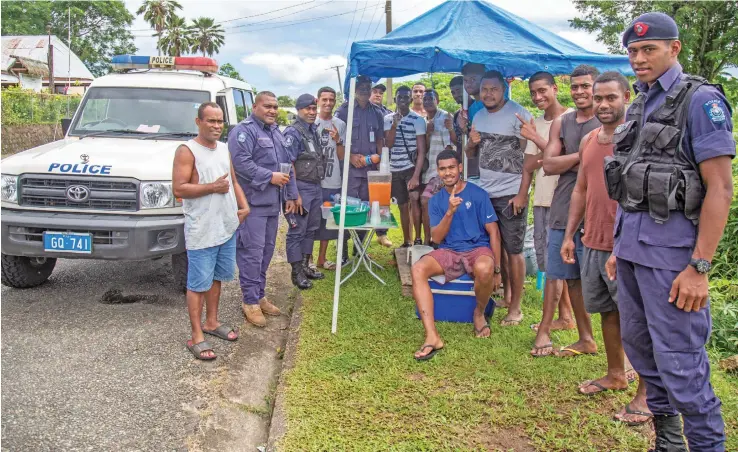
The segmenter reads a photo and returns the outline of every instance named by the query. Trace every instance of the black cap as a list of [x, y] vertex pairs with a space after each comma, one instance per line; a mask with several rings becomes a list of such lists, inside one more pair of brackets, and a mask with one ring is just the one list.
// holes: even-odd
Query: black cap
[[365, 75], [358, 75], [356, 79], [356, 84], [367, 83], [372, 83], [372, 81], [370, 77]]
[[680, 38], [677, 25], [673, 19], [666, 14], [658, 12], [650, 12], [642, 15], [635, 19], [625, 31], [622, 42], [625, 47], [634, 42], [649, 40], [672, 40]]
[[317, 105], [317, 100], [313, 95], [309, 94], [301, 94], [298, 98], [294, 107], [298, 110], [305, 108], [312, 105]]
[[377, 84], [373, 86], [372, 89], [373, 90], [377, 89], [382, 91], [384, 93], [386, 90], [386, 86], [383, 84]]

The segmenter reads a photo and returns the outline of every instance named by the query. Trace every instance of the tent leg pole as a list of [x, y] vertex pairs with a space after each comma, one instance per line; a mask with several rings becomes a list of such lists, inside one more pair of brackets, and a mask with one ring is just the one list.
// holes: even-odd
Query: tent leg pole
[[331, 333], [336, 334], [337, 330], [338, 312], [341, 282], [342, 260], [345, 231], [345, 223], [347, 190], [350, 165], [350, 161], [354, 110], [355, 102], [353, 98], [356, 86], [356, 78], [352, 77], [349, 84], [348, 105], [347, 127], [345, 145], [345, 151], [341, 193], [341, 202], [338, 238], [337, 245], [337, 261], [335, 273], [333, 304]]

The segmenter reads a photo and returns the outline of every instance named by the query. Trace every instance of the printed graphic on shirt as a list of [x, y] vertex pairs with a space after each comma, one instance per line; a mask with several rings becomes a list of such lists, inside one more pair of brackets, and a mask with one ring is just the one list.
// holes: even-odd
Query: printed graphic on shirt
[[479, 166], [484, 169], [498, 172], [514, 174], [522, 174], [523, 170], [523, 164], [522, 151], [520, 147], [520, 141], [516, 136], [504, 135], [490, 133], [480, 132], [481, 138], [479, 153]]

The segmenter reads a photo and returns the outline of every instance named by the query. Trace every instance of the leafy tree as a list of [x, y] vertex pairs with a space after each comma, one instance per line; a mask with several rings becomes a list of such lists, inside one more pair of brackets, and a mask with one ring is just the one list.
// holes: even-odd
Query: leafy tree
[[220, 75], [242, 81], [244, 80], [236, 69], [230, 63], [226, 63], [219, 67], [218, 75]]
[[285, 95], [281, 96], [278, 96], [277, 101], [278, 99], [278, 105], [281, 107], [295, 107], [296, 103], [295, 99]]
[[[51, 33], [55, 35], [75, 53], [95, 76], [102, 76], [110, 71], [110, 61], [113, 55], [135, 53], [136, 49], [129, 29], [135, 18], [126, 8], [122, 1], [102, 1], [98, 2], [80, 1], [15, 1], [3, 3], [1, 10], [1, 35], [46, 35], [46, 24], [51, 23]], [[68, 41], [68, 24], [71, 11], [71, 43]]]
[[183, 51], [187, 53], [192, 46], [193, 40], [193, 34], [191, 29], [186, 23], [185, 19], [175, 15], [170, 15], [167, 20], [165, 27], [160, 34], [155, 34], [158, 39], [158, 44], [160, 52], [170, 56], [181, 56]]
[[154, 36], [158, 36], [157, 48], [161, 51], [161, 39], [163, 30], [172, 16], [176, 16], [176, 10], [182, 10], [181, 4], [175, 0], [145, 0], [136, 12], [137, 15], [143, 15], [144, 18], [156, 32]]
[[215, 23], [214, 19], [210, 18], [202, 17], [194, 20], [191, 27], [194, 35], [193, 37], [194, 41], [191, 49], [192, 53], [200, 52], [205, 56], [211, 56], [218, 53], [220, 48], [224, 43], [224, 30], [222, 26]]
[[687, 2], [683, 1], [642, 1], [614, 0], [607, 1], [575, 0], [574, 3], [581, 16], [569, 21], [572, 27], [597, 34], [597, 40], [605, 44], [612, 53], [625, 53], [621, 40], [622, 34], [627, 26], [638, 16], [646, 12], [655, 11], [663, 12], [674, 18], [679, 28], [681, 41], [683, 45], [679, 60], [685, 72], [702, 76], [713, 81], [726, 67], [738, 65], [738, 2], [710, 1]]

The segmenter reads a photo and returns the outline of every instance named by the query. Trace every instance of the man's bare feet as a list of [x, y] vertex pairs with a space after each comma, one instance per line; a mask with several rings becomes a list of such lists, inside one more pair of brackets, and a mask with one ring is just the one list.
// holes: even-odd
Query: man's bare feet
[[478, 313], [479, 310], [475, 308], [473, 316], [473, 322], [475, 337], [480, 338], [489, 338], [491, 334], [490, 325], [486, 322], [483, 311]]
[[558, 356], [563, 357], [569, 357], [583, 355], [593, 355], [597, 353], [597, 344], [593, 341], [584, 341], [580, 340], [580, 341], [563, 348], [559, 351]]
[[553, 348], [553, 345], [550, 336], [539, 331], [534, 341], [533, 346], [530, 352], [533, 357], [543, 357], [557, 354]]
[[624, 375], [620, 378], [609, 375], [605, 376], [596, 380], [589, 380], [579, 384], [578, 392], [584, 395], [593, 395], [601, 392], [612, 391], [621, 391], [628, 388], [628, 382]]
[[521, 322], [523, 318], [522, 312], [513, 313], [509, 311], [507, 315], [501, 322], [501, 326], [518, 326]]
[[614, 419], [629, 426], [637, 426], [648, 422], [653, 417], [644, 400], [639, 400], [637, 398], [624, 406], [622, 410], [614, 416]]
[[[558, 330], [572, 330], [576, 328], [576, 325], [574, 321], [569, 319], [557, 319], [552, 322], [551, 327], [551, 331]], [[540, 326], [540, 322], [530, 325], [532, 330], [537, 332]]]
[[415, 352], [414, 356], [416, 360], [421, 360], [430, 359], [429, 355], [432, 357], [436, 352], [444, 347], [444, 342], [437, 336], [433, 338], [427, 336], [426, 339], [422, 346]]

